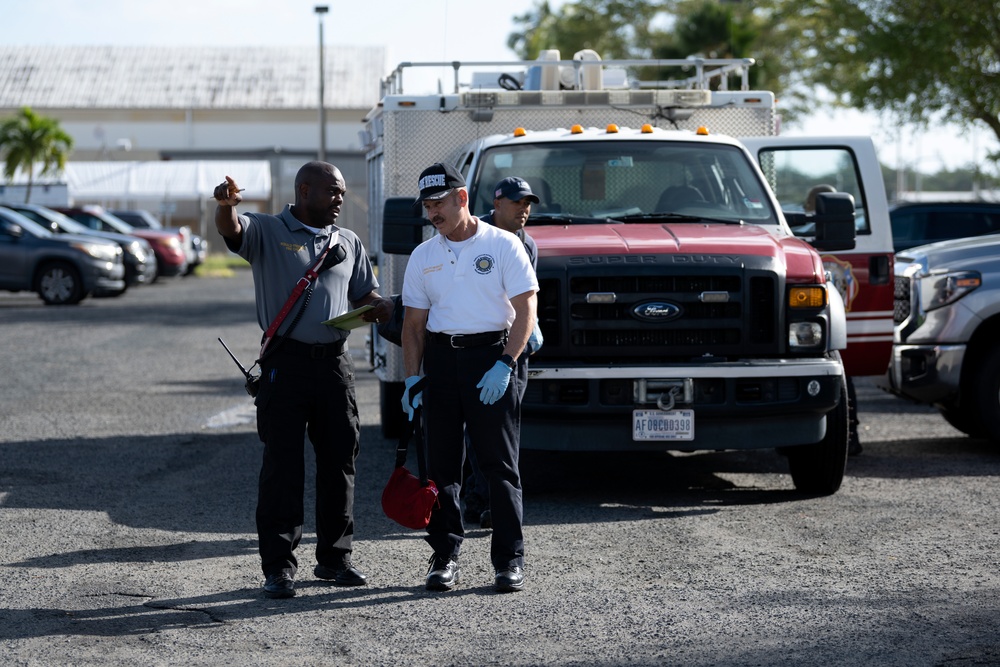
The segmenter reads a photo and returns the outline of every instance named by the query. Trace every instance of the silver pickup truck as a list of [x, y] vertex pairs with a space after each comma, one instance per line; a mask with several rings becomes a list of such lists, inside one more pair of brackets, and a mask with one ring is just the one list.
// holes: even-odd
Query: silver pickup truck
[[986, 236], [952, 240], [911, 248], [897, 254], [895, 260], [894, 341], [892, 358], [883, 387], [894, 394], [938, 408], [949, 423], [970, 436], [1000, 441], [1000, 233]]

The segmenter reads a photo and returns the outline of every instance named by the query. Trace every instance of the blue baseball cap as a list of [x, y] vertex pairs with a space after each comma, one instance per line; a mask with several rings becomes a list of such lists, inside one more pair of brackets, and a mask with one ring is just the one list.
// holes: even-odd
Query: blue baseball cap
[[541, 199], [532, 192], [529, 184], [523, 179], [518, 177], [507, 177], [498, 182], [494, 189], [494, 199], [505, 198], [516, 201], [526, 198], [535, 203], [539, 203]]

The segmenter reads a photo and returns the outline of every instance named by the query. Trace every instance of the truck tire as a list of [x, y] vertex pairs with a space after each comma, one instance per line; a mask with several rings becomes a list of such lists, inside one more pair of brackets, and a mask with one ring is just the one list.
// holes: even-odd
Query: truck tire
[[984, 438], [988, 437], [984, 426], [981, 419], [976, 415], [967, 407], [962, 407], [950, 405], [940, 407], [939, 410], [946, 421], [952, 426], [963, 433], [973, 438]]
[[380, 399], [380, 409], [383, 438], [399, 438], [403, 431], [403, 424], [406, 417], [401, 405], [402, 397], [405, 386], [403, 382], [379, 382]]
[[36, 280], [36, 291], [47, 305], [76, 305], [85, 297], [81, 275], [71, 263], [62, 261], [51, 261], [41, 267]]
[[840, 488], [845, 472], [849, 441], [849, 410], [846, 380], [842, 376], [841, 383], [840, 400], [835, 408], [827, 414], [826, 434], [821, 442], [811, 445], [790, 447], [786, 449], [791, 477], [797, 491], [812, 495], [831, 495]]
[[996, 346], [985, 354], [978, 366], [978, 370], [972, 383], [974, 404], [983, 428], [982, 436], [995, 442], [1000, 442], [1000, 346]]

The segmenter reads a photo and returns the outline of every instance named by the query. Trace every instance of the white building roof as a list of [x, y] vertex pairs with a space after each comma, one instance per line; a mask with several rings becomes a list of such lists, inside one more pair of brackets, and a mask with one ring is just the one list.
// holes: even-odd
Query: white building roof
[[[0, 109], [14, 109], [26, 106], [37, 109], [318, 109], [319, 55], [317, 46], [220, 48], [216, 47], [116, 47], [0, 46]], [[378, 102], [379, 82], [389, 69], [384, 46], [331, 46], [325, 48], [325, 107], [332, 109], [369, 109]]]

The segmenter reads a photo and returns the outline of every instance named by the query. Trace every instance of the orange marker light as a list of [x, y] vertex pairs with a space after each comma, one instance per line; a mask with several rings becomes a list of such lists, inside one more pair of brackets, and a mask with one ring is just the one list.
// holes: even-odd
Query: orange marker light
[[696, 134], [700, 136], [707, 136], [709, 135], [709, 131], [707, 127], [705, 126], [699, 126], [696, 131]]
[[825, 306], [826, 300], [826, 294], [825, 290], [819, 287], [792, 287], [789, 293], [789, 306], [793, 308], [819, 308]]
[[641, 133], [647, 134], [649, 133], [653, 133], [653, 127], [651, 124], [647, 123], [642, 125], [641, 129]]
[[514, 129], [513, 136], [516, 137], [522, 137], [526, 135], [526, 131], [524, 127], [519, 127]]
[[583, 128], [580, 124], [576, 124], [571, 127], [570, 132], [573, 134], [579, 134], [583, 133]]
[[619, 132], [619, 128], [617, 124], [611, 124], [607, 125], [606, 130], [606, 132], [610, 134], [617, 133]]

